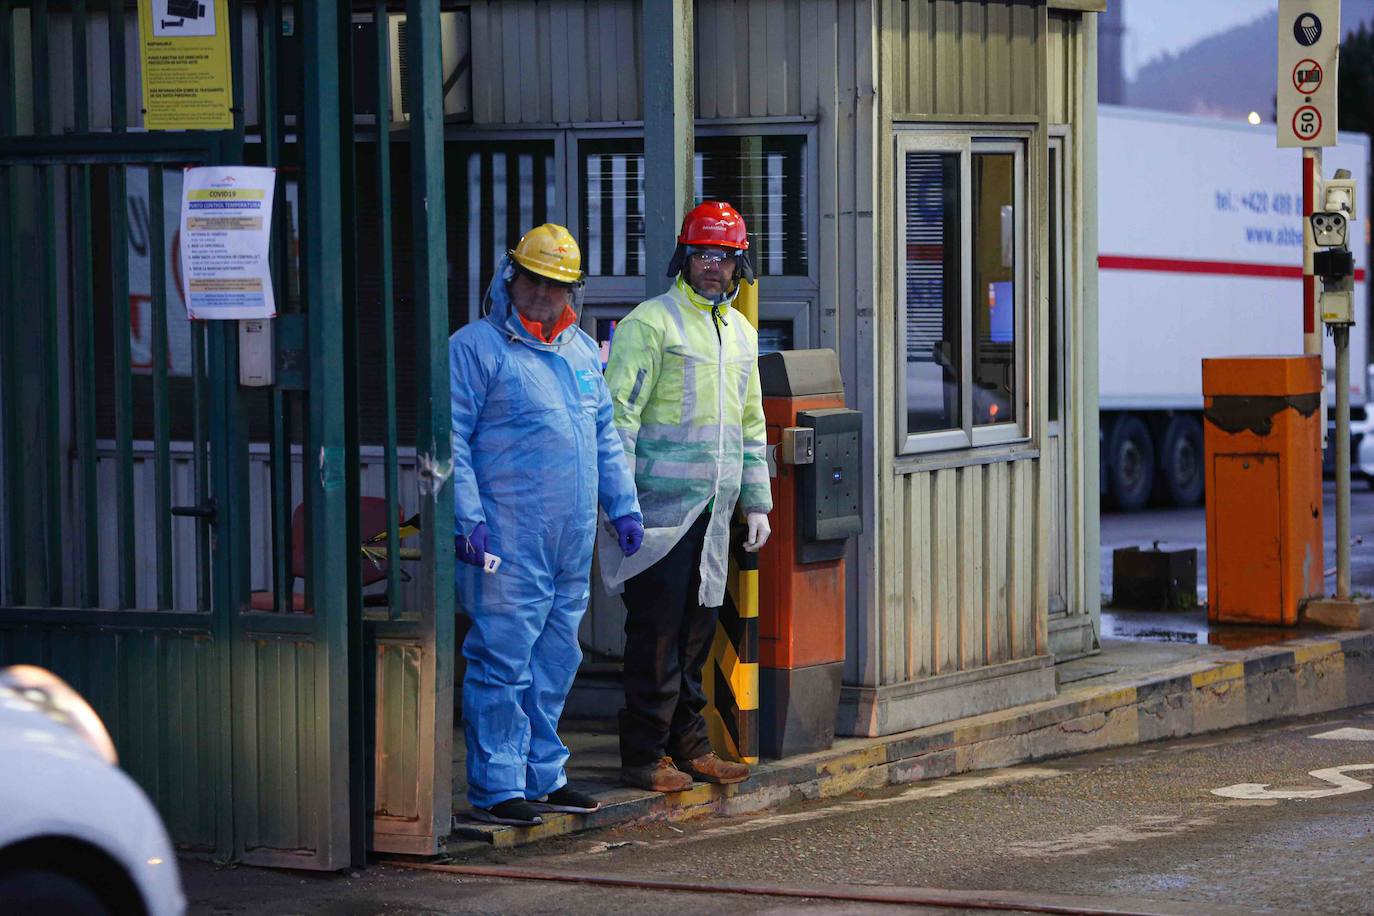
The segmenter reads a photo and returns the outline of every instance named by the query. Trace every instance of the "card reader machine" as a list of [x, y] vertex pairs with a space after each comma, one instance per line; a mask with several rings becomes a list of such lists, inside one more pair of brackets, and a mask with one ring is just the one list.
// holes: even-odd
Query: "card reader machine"
[[770, 518], [773, 534], [759, 558], [760, 714], [760, 750], [765, 756], [784, 757], [831, 746], [845, 651], [844, 619], [845, 615], [844, 558], [849, 538], [862, 532], [861, 412], [845, 408], [838, 359], [833, 350], [786, 350], [762, 356], [759, 363], [767, 429], [774, 510]]

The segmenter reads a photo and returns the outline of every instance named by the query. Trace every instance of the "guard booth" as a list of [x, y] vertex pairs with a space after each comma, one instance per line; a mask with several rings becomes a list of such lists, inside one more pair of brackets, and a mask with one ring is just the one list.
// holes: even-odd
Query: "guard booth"
[[[668, 61], [646, 48], [640, 0], [222, 0], [234, 67], [228, 129], [145, 131], [134, 0], [2, 0], [0, 13], [0, 454], [0, 662], [43, 663], [74, 683], [109, 724], [124, 765], [148, 792], [183, 847], [251, 863], [339, 869], [374, 849], [423, 854], [443, 846], [453, 808], [453, 608], [446, 336], [480, 314], [482, 293], [500, 256], [528, 226], [560, 221], [580, 240], [589, 274], [583, 327], [608, 349], [619, 317], [668, 282], [645, 248], [646, 223], [659, 213], [646, 196], [645, 74], [690, 90], [675, 123], [689, 137], [687, 196], [732, 199], [753, 233], [761, 352], [826, 348], [837, 353], [846, 406], [860, 412], [861, 533], [846, 548], [838, 735], [882, 735], [1039, 698], [1054, 690], [1053, 663], [1094, 650], [1098, 598], [1095, 262], [1095, 0], [691, 0], [691, 52]], [[241, 385], [238, 327], [185, 321], [176, 264], [175, 215], [183, 166], [216, 163], [277, 166], [275, 380], [270, 388]], [[624, 612], [594, 581], [578, 690], [598, 716], [613, 713]]]

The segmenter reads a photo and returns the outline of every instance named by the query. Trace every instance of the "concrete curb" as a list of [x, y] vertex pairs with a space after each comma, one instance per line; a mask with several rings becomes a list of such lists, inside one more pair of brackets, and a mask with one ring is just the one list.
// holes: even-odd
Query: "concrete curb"
[[746, 782], [731, 786], [698, 785], [672, 796], [620, 788], [600, 794], [604, 807], [590, 815], [552, 815], [535, 828], [486, 827], [455, 820], [454, 840], [477, 840], [506, 849], [569, 833], [646, 821], [681, 820], [712, 813], [734, 815], [763, 811], [790, 801], [834, 797], [857, 789], [907, 783], [1051, 758], [1221, 730], [1288, 717], [1307, 715], [1374, 702], [1374, 631], [1357, 631], [1296, 640], [1282, 644], [1227, 652], [1096, 685], [1069, 685], [1053, 699], [883, 737], [840, 740], [829, 750], [759, 765]]

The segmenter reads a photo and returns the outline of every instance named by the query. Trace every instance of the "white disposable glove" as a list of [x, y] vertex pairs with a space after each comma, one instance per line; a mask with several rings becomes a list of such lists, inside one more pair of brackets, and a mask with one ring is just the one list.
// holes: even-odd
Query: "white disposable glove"
[[759, 512], [747, 514], [748, 536], [743, 548], [749, 552], [757, 552], [763, 547], [769, 538], [771, 530], [766, 513]]

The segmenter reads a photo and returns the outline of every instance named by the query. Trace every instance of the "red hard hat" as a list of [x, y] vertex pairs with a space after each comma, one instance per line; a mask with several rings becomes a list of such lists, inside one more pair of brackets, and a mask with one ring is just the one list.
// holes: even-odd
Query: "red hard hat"
[[679, 244], [704, 247], [726, 247], [744, 251], [749, 247], [744, 220], [732, 206], [725, 202], [707, 201], [692, 209], [684, 218], [678, 240]]

